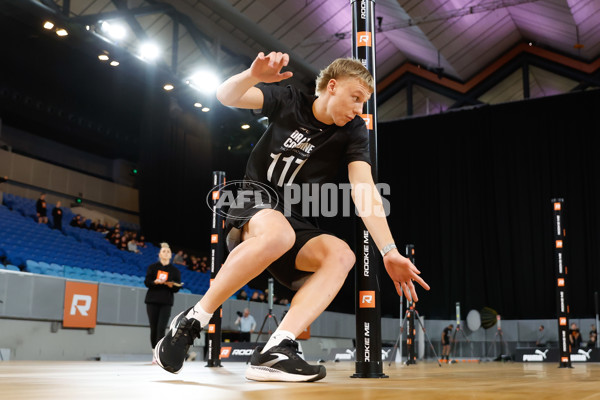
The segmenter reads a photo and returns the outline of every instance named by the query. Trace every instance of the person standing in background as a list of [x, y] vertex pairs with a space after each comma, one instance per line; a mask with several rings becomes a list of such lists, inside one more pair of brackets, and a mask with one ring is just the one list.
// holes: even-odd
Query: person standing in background
[[47, 207], [45, 198], [46, 194], [42, 193], [36, 203], [36, 210], [37, 222], [46, 224], [48, 223], [47, 212]]
[[157, 343], [164, 335], [169, 320], [174, 299], [174, 293], [178, 292], [181, 286], [181, 275], [179, 270], [171, 264], [172, 254], [168, 243], [161, 243], [161, 248], [159, 252], [159, 262], [153, 263], [148, 267], [145, 280], [145, 284], [148, 288], [145, 300], [146, 307], [151, 330], [150, 337], [152, 349], [154, 349]]
[[597, 339], [597, 330], [596, 325], [592, 324], [590, 328], [589, 337], [587, 344], [587, 349], [591, 349], [596, 347]]
[[62, 219], [63, 213], [61, 207], [61, 202], [57, 201], [56, 205], [52, 211], [53, 223], [53, 228], [58, 230], [62, 230]]
[[250, 342], [251, 337], [251, 333], [253, 333], [256, 327], [256, 322], [252, 315], [251, 316], [248, 308], [244, 308], [243, 314], [238, 312], [238, 317], [234, 323], [236, 325], [240, 325], [240, 342]]
[[545, 330], [544, 325], [540, 325], [538, 331], [536, 343], [536, 347], [546, 347], [546, 343]]
[[441, 341], [443, 346], [442, 351], [442, 361], [450, 362], [449, 361], [450, 346], [451, 340], [450, 335], [453, 329], [453, 325], [451, 324], [445, 328], [444, 329], [442, 333]]

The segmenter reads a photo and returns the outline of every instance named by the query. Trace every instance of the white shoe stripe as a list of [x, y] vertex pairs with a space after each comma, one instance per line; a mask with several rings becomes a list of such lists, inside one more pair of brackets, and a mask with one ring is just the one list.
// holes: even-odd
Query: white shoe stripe
[[246, 378], [251, 380], [260, 381], [274, 381], [295, 382], [299, 382], [308, 381], [318, 376], [318, 374], [310, 375], [306, 375], [292, 374], [288, 373], [275, 369], [266, 367], [254, 366], [249, 366], [246, 371]]

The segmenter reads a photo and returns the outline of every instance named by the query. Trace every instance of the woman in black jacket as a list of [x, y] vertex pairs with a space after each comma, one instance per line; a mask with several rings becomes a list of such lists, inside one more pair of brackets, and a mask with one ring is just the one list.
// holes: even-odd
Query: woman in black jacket
[[169, 320], [174, 298], [174, 293], [178, 292], [181, 286], [181, 277], [179, 269], [171, 264], [172, 253], [167, 243], [161, 243], [161, 248], [159, 254], [159, 262], [153, 263], [148, 267], [145, 280], [145, 284], [148, 288], [145, 300], [151, 331], [151, 344], [153, 349], [158, 341], [163, 337]]

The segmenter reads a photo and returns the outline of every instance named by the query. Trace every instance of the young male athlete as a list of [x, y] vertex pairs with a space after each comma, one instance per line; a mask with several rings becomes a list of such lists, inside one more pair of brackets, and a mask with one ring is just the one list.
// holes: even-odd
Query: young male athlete
[[[217, 97], [224, 105], [259, 110], [269, 118], [269, 126], [251, 153], [246, 170], [246, 181], [266, 184], [278, 194], [279, 202], [248, 202], [228, 213], [227, 228], [239, 233], [240, 243], [234, 247], [204, 297], [194, 306], [175, 317], [166, 336], [156, 345], [155, 354], [158, 364], [167, 371], [177, 373], [181, 369], [189, 347], [202, 328], [206, 326], [215, 310], [245, 284], [268, 268], [271, 274], [282, 283], [297, 291], [291, 302], [290, 309], [264, 347], [255, 350], [246, 373], [248, 379], [263, 381], [317, 381], [326, 375], [325, 367], [308, 365], [298, 354], [298, 345], [295, 338], [323, 312], [337, 294], [355, 263], [355, 255], [344, 241], [319, 229], [302, 211], [301, 204], [282, 204], [286, 197], [285, 187], [295, 184], [322, 184], [333, 180], [341, 163], [346, 163], [354, 201], [366, 226], [383, 255], [384, 264], [399, 293], [418, 301], [413, 280], [429, 290], [416, 267], [398, 252], [383, 212], [382, 201], [374, 185], [370, 164], [368, 132], [360, 115], [374, 88], [373, 77], [359, 61], [339, 58], [322, 71], [316, 81], [316, 96], [304, 94], [294, 88], [263, 84], [279, 82], [292, 76], [292, 72], [280, 72], [290, 62], [287, 54], [272, 52], [267, 56], [260, 52], [249, 69], [230, 78], [218, 88]], [[364, 201], [358, 201], [357, 187], [368, 188], [359, 194]]]

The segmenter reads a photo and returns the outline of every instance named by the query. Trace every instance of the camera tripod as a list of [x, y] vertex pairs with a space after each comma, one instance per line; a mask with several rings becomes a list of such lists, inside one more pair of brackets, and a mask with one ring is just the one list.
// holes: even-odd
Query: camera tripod
[[263, 329], [267, 323], [268, 321], [268, 329], [265, 333], [269, 335], [275, 330], [271, 330], [271, 320], [274, 320], [275, 328], [279, 325], [278, 321], [276, 317], [273, 313], [271, 308], [269, 308], [268, 312], [264, 319], [256, 338], [255, 344], [257, 344], [260, 338], [260, 337], [263, 333]]
[[[428, 342], [433, 353], [439, 366], [441, 367], [441, 364], [433, 346], [421, 321], [420, 316], [418, 312], [415, 307], [413, 302], [409, 302], [408, 308], [405, 313], [405, 315], [400, 325], [400, 332], [393, 349], [389, 364], [387, 365], [391, 366], [391, 360], [394, 359], [396, 353], [401, 345], [403, 329], [405, 321], [413, 321], [409, 326], [409, 338], [407, 338], [407, 347], [408, 345], [408, 340], [412, 341], [411, 346], [414, 346], [414, 335], [413, 333], [413, 338], [410, 338], [410, 331], [412, 327], [413, 332], [416, 330], [414, 324], [414, 319], [417, 320], [427, 341]], [[414, 359], [414, 347], [412, 356], [410, 351], [405, 365], [416, 364], [416, 362]]]
[[487, 356], [492, 346], [492, 344], [496, 350], [497, 348], [496, 344], [499, 342], [500, 344], [500, 355], [496, 355], [495, 360], [499, 360], [503, 358], [503, 352], [505, 348], [505, 343], [503, 337], [503, 333], [501, 327], [498, 327], [493, 340], [488, 347], [485, 354], [487, 358]]
[[473, 359], [473, 350], [471, 342], [461, 328], [460, 323], [457, 323], [457, 326], [453, 334], [452, 340], [450, 344], [450, 347], [449, 354], [448, 358], [451, 358], [455, 349], [456, 337], [457, 332], [460, 332], [465, 340], [470, 346], [471, 352], [471, 356]]

